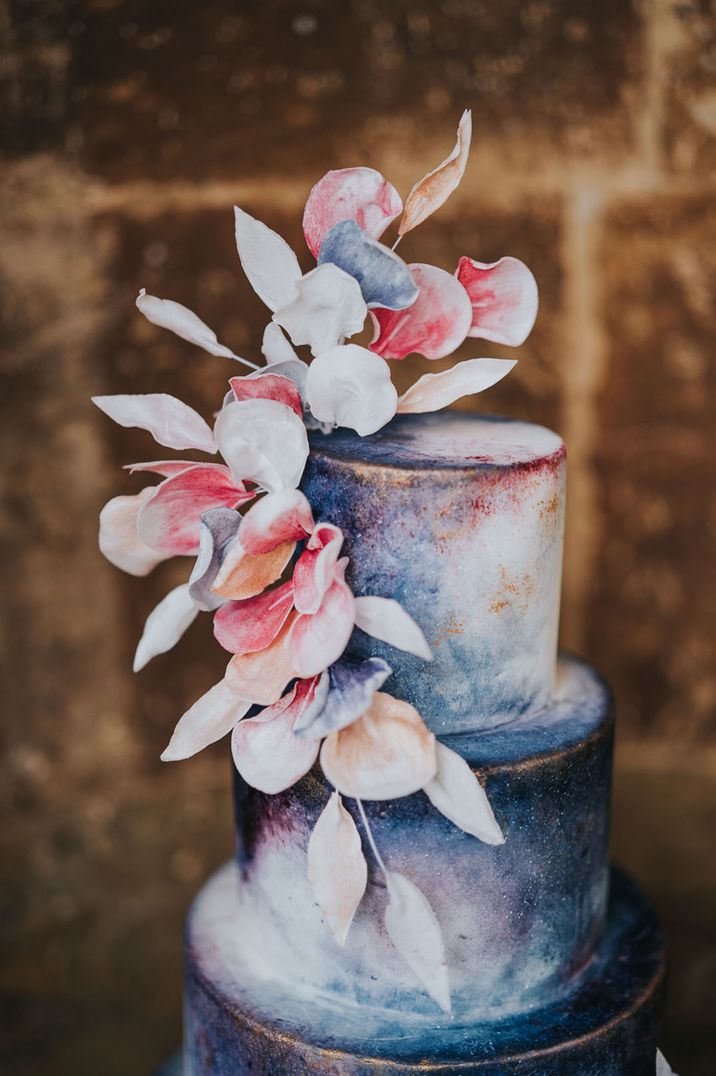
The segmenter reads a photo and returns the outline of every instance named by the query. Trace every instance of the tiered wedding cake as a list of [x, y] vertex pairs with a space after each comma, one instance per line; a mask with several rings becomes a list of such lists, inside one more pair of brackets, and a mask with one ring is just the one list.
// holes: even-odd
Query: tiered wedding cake
[[[163, 758], [180, 760], [230, 732], [235, 768], [237, 855], [201, 891], [187, 920], [185, 1076], [255, 1074], [484, 1073], [493, 1076], [654, 1076], [663, 948], [657, 923], [635, 886], [608, 866], [608, 823], [613, 723], [609, 692], [587, 665], [557, 653], [566, 463], [563, 441], [547, 429], [521, 422], [439, 411], [456, 399], [494, 385], [515, 363], [502, 359], [471, 359], [420, 379], [398, 399], [388, 364], [416, 351], [433, 360], [449, 355], [468, 335], [516, 346], [527, 337], [537, 312], [537, 290], [529, 269], [512, 257], [488, 265], [462, 257], [455, 272], [406, 262], [378, 239], [395, 219], [399, 239], [443, 203], [463, 175], [470, 138], [470, 117], [464, 114], [453, 154], [412, 188], [405, 204], [381, 174], [364, 167], [328, 173], [311, 191], [303, 229], [318, 266], [305, 274], [282, 238], [240, 210], [235, 211], [238, 252], [251, 283], [273, 313], [262, 344], [267, 366], [234, 378], [212, 430], [196, 412], [169, 395], [97, 397], [98, 406], [123, 425], [141, 426], [168, 448], [221, 453], [224, 463], [175, 460], [134, 465], [162, 475], [160, 484], [111, 501], [102, 512], [100, 546], [113, 563], [140, 576], [175, 553], [196, 557], [188, 582], [172, 591], [149, 616], [134, 668], [173, 646], [200, 610], [212, 613], [216, 639], [232, 656], [224, 678], [182, 717]], [[141, 293], [137, 305], [148, 318], [212, 353], [242, 362], [187, 308]], [[345, 343], [362, 330], [369, 312], [376, 327], [371, 344]]]

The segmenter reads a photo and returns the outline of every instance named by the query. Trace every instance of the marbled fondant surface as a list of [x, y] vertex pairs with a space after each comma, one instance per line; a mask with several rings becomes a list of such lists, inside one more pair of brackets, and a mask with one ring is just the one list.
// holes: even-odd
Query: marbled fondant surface
[[663, 942], [654, 916], [632, 883], [618, 874], [613, 879], [607, 927], [588, 969], [569, 994], [537, 1010], [492, 1022], [473, 1022], [460, 1015], [434, 1017], [418, 1024], [388, 1011], [314, 996], [311, 1002], [288, 980], [278, 981], [245, 964], [241, 945], [242, 925], [236, 916], [238, 870], [233, 864], [220, 871], [202, 891], [190, 915], [187, 932], [185, 1076], [302, 1076], [306, 1073], [330, 1073], [334, 1076], [374, 1076], [378, 1073], [480, 1073], [501, 1076], [654, 1076], [659, 998], [663, 972]]
[[[553, 707], [532, 719], [508, 724], [480, 737], [452, 736], [449, 743], [477, 770], [507, 841], [502, 847], [487, 846], [449, 822], [422, 793], [393, 801], [365, 804], [375, 837], [389, 868], [403, 872], [423, 890], [438, 918], [445, 939], [455, 1012], [466, 1019], [485, 1019], [538, 1007], [569, 990], [592, 956], [603, 926], [606, 903], [608, 819], [612, 732], [610, 700], [604, 685], [581, 663], [564, 660]], [[407, 1024], [432, 1026], [436, 1005], [420, 988], [381, 927], [386, 897], [382, 874], [371, 864], [368, 889], [343, 949], [337, 945], [323, 920], [307, 879], [306, 848], [310, 834], [331, 790], [318, 769], [285, 793], [268, 797], [237, 781], [237, 829], [242, 878], [236, 897], [237, 952], [261, 975], [289, 982], [309, 999], [340, 1000], [393, 1012]], [[343, 802], [362, 827], [353, 800]]]
[[435, 732], [446, 733], [500, 724], [548, 702], [554, 687], [563, 535], [565, 456], [563, 442], [551, 431], [527, 423], [456, 413], [398, 417], [376, 434], [361, 439], [347, 431], [311, 435], [311, 453], [302, 484], [317, 517], [340, 525], [346, 536], [346, 552], [351, 558], [347, 576], [356, 594], [375, 594], [398, 599], [423, 629], [435, 654], [430, 664], [367, 637], [357, 629], [349, 646], [355, 654], [384, 656], [394, 670], [391, 692], [412, 703]]

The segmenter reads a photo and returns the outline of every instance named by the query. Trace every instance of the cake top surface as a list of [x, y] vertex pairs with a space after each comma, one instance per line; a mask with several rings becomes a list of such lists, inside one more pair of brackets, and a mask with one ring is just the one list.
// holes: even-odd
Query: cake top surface
[[440, 412], [426, 415], [398, 415], [389, 424], [370, 436], [359, 438], [349, 430], [339, 429], [327, 435], [315, 431], [310, 438], [311, 449], [331, 458], [343, 461], [357, 461], [376, 466], [430, 470], [477, 469], [488, 467], [511, 467], [531, 463], [564, 451], [563, 441], [556, 433], [542, 426], [500, 417], [456, 412]]

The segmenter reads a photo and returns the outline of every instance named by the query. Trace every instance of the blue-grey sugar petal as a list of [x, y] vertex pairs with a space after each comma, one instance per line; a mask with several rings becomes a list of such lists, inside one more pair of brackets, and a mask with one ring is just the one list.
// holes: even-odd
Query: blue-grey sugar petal
[[347, 727], [364, 714], [369, 708], [374, 695], [393, 671], [383, 658], [372, 657], [364, 660], [342, 658], [329, 669], [327, 698], [322, 709], [312, 708], [309, 714], [304, 713], [294, 729], [297, 735], [307, 738], [318, 738]]
[[401, 310], [410, 306], [416, 300], [419, 290], [406, 263], [396, 254], [384, 245], [370, 238], [354, 220], [345, 220], [336, 224], [326, 233], [318, 257], [318, 264], [332, 263], [356, 279], [368, 308], [377, 306], [393, 310]]
[[228, 547], [236, 537], [241, 521], [241, 516], [237, 511], [224, 507], [217, 507], [206, 512], [201, 516], [199, 550], [189, 581], [189, 594], [192, 600], [201, 610], [212, 611], [220, 607], [226, 600], [210, 591], [225, 557]]

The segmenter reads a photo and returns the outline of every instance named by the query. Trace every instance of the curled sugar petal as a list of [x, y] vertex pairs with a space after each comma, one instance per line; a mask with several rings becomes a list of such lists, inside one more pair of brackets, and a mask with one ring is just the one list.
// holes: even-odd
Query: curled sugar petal
[[200, 518], [209, 509], [221, 506], [232, 508], [252, 498], [254, 494], [234, 482], [228, 468], [198, 464], [167, 479], [159, 485], [140, 513], [138, 519], [138, 531], [143, 540], [153, 548], [168, 555], [189, 555], [198, 553], [200, 540]]
[[287, 695], [253, 717], [245, 719], [235, 726], [232, 738], [232, 754], [237, 771], [250, 786], [268, 794], [276, 794], [292, 786], [311, 769], [318, 755], [319, 745], [298, 740], [293, 733], [294, 727], [304, 708], [310, 704], [316, 688], [316, 679], [299, 681]]
[[298, 489], [289, 489], [267, 494], [255, 503], [244, 516], [241, 531], [241, 545], [247, 553], [257, 555], [268, 553], [282, 543], [303, 540], [311, 534], [315, 526], [310, 505], [304, 494]]
[[308, 875], [316, 900], [338, 944], [343, 945], [357, 909], [367, 886], [367, 865], [362, 850], [361, 838], [352, 817], [343, 805], [339, 793], [333, 792], [319, 817], [309, 839], [307, 851]]
[[145, 289], [141, 289], [136, 300], [136, 306], [145, 317], [154, 325], [170, 330], [181, 338], [201, 348], [214, 356], [231, 358], [235, 357], [230, 349], [219, 343], [216, 334], [195, 314], [188, 308], [177, 302], [148, 295]]
[[301, 362], [297, 354], [281, 328], [276, 322], [272, 321], [267, 324], [264, 330], [261, 348], [262, 353], [268, 366], [275, 365], [281, 363]]
[[307, 244], [313, 255], [318, 256], [326, 233], [338, 222], [346, 220], [355, 221], [372, 239], [378, 239], [392, 221], [398, 217], [402, 209], [402, 201], [396, 189], [376, 170], [364, 166], [329, 171], [312, 188], [304, 210], [303, 229]]
[[435, 739], [412, 706], [385, 693], [376, 692], [369, 710], [361, 717], [345, 728], [328, 736], [321, 751], [321, 765], [328, 780], [343, 795], [369, 800], [385, 800], [405, 796], [422, 789], [432, 779], [437, 769]]
[[387, 359], [401, 359], [413, 352], [417, 352], [429, 359], [439, 359], [452, 353], [466, 339], [472, 320], [472, 307], [467, 293], [456, 277], [437, 267], [425, 264], [414, 263], [409, 266], [420, 291], [417, 299], [407, 310], [391, 311], [376, 309], [369, 311], [376, 330], [370, 349]]
[[456, 144], [449, 156], [435, 169], [426, 175], [413, 186], [406, 200], [404, 211], [399, 224], [399, 235], [402, 236], [414, 228], [438, 209], [458, 186], [464, 174], [470, 149], [472, 130], [471, 110], [465, 110], [459, 123]]
[[237, 401], [253, 399], [270, 399], [285, 405], [295, 412], [301, 418], [303, 414], [303, 408], [300, 394], [293, 380], [272, 371], [260, 370], [251, 374], [240, 377], [231, 377], [230, 382], [232, 390]]
[[293, 585], [289, 582], [248, 599], [228, 602], [215, 613], [213, 624], [215, 637], [223, 648], [234, 654], [255, 653], [271, 645], [283, 627], [293, 607]]
[[211, 430], [202, 417], [188, 405], [167, 393], [96, 396], [91, 398], [98, 408], [120, 425], [127, 428], [137, 427], [148, 431], [160, 445], [178, 450], [194, 449], [214, 454], [217, 450]]
[[336, 566], [337, 574], [324, 596], [320, 607], [316, 613], [298, 615], [292, 629], [290, 642], [293, 666], [298, 676], [307, 677], [320, 674], [342, 656], [353, 629], [355, 614], [355, 601], [351, 591], [343, 579], [345, 564], [339, 561]]
[[199, 609], [192, 601], [187, 584], [182, 584], [168, 593], [149, 614], [134, 656], [133, 671], [138, 673], [154, 657], [172, 649], [183, 635], [199, 613]]
[[388, 248], [370, 237], [353, 220], [344, 220], [334, 225], [324, 238], [318, 258], [319, 265], [330, 263], [336, 265], [357, 280], [367, 307], [377, 306], [395, 310], [405, 309], [417, 299], [418, 290], [409, 268], [401, 258]]
[[139, 514], [150, 498], [155, 494], [157, 487], [147, 487], [135, 495], [119, 496], [112, 499], [101, 510], [99, 520], [99, 548], [103, 555], [116, 567], [132, 575], [140, 577], [146, 576], [158, 564], [173, 554], [161, 552], [147, 545], [138, 532], [137, 522]]
[[162, 761], [176, 761], [190, 757], [229, 733], [235, 725], [250, 709], [251, 703], [237, 696], [223, 679], [202, 696], [182, 717], [178, 723], [169, 744], [161, 756]]
[[220, 506], [202, 514], [199, 529], [199, 552], [189, 579], [189, 594], [197, 608], [206, 611], [212, 611], [224, 604], [225, 599], [214, 593], [211, 589], [223, 562], [227, 550], [235, 539], [241, 523], [241, 516], [234, 510]]
[[464, 396], [478, 393], [492, 386], [508, 374], [516, 364], [516, 360], [478, 358], [458, 363], [448, 370], [434, 374], [427, 373], [421, 377], [398, 399], [397, 413], [422, 413], [438, 411]]
[[[197, 465], [198, 461], [192, 460], [166, 460], [162, 461], [156, 461], [140, 462], [123, 466], [130, 474], [147, 472], [159, 474], [165, 477], [170, 477]], [[221, 468], [222, 464], [206, 465]]]
[[362, 437], [381, 429], [394, 416], [397, 405], [397, 393], [392, 382], [388, 365], [380, 356], [358, 345], [348, 344], [334, 347], [317, 356], [309, 367], [307, 383], [307, 397], [312, 414], [321, 422], [352, 428]]
[[264, 399], [252, 399], [230, 404], [218, 414], [215, 425], [215, 436], [221, 452], [235, 478], [255, 482], [271, 492], [298, 487], [309, 452], [307, 436], [304, 424], [292, 409], [274, 400]]
[[214, 593], [228, 599], [241, 600], [253, 597], [278, 580], [292, 557], [296, 544], [288, 541], [276, 547], [267, 553], [259, 555], [248, 554], [242, 547], [239, 536], [226, 551], [223, 562], [212, 587]]
[[315, 613], [319, 608], [326, 592], [334, 578], [336, 566], [343, 542], [343, 532], [332, 524], [320, 523], [316, 526], [294, 568], [293, 583], [296, 608], [300, 613]]
[[534, 276], [525, 264], [513, 257], [505, 257], [494, 263], [481, 263], [462, 256], [455, 274], [470, 298], [473, 312], [471, 326], [467, 335], [517, 347], [526, 340], [534, 325], [538, 308], [538, 288]]
[[426, 660], [432, 660], [432, 652], [420, 627], [397, 601], [377, 596], [363, 596], [356, 598], [356, 626], [370, 635], [397, 648], [413, 654]]
[[294, 298], [275, 312], [274, 320], [284, 328], [296, 345], [307, 344], [315, 356], [335, 346], [343, 338], [359, 332], [363, 327], [367, 311], [358, 282], [351, 276], [333, 264], [323, 264], [304, 276], [297, 286]]
[[294, 620], [293, 613], [287, 620], [282, 630], [268, 647], [256, 652], [234, 655], [228, 665], [225, 678], [232, 690], [243, 698], [247, 698], [253, 703], [264, 706], [272, 705], [279, 699], [290, 681], [299, 674], [294, 665], [290, 635]]
[[238, 254], [245, 273], [254, 290], [261, 300], [273, 311], [290, 302], [294, 295], [296, 286], [301, 278], [301, 271], [296, 256], [284, 239], [267, 226], [235, 206], [235, 235]]

